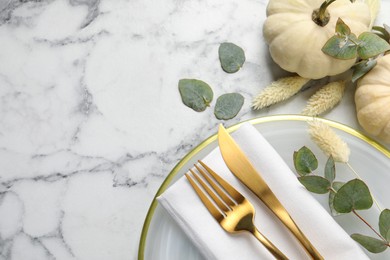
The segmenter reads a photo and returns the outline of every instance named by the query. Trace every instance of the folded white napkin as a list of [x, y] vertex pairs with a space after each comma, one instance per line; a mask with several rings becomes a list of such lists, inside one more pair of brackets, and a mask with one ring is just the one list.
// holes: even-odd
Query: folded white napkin
[[[303, 232], [325, 259], [337, 260], [354, 259], [368, 259], [364, 252], [334, 220], [328, 213], [299, 182], [296, 177], [280, 156], [259, 132], [251, 124], [247, 123], [241, 126], [232, 136], [270, 187]], [[182, 177], [158, 198], [159, 203], [165, 208], [194, 244], [202, 253], [206, 259], [273, 259], [272, 255], [248, 232], [233, 234], [227, 233], [212, 217], [193, 190], [186, 178]], [[308, 257], [296, 240], [269, 209], [242, 184], [234, 177], [225, 164], [218, 148], [205, 157], [202, 161], [224, 178], [253, 203], [256, 211], [255, 224], [262, 233], [266, 236], [290, 259], [308, 259]]]

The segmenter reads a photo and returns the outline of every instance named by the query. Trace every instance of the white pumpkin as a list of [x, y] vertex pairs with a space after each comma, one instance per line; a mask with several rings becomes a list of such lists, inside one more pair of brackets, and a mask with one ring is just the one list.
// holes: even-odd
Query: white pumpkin
[[386, 55], [379, 59], [376, 66], [361, 79], [358, 80], [357, 87], [355, 94], [355, 98], [357, 117], [360, 125], [370, 134], [387, 143], [390, 143], [390, 55]]
[[327, 24], [323, 26], [317, 25], [312, 18], [313, 11], [319, 8], [324, 0], [269, 0], [267, 8], [267, 16], [263, 28], [263, 34], [266, 41], [269, 45], [269, 50], [272, 58], [282, 68], [290, 72], [295, 72], [304, 78], [317, 79], [327, 76], [339, 74], [349, 69], [354, 63], [356, 59], [345, 60], [341, 60], [333, 58], [323, 53], [321, 49], [330, 37], [335, 34], [335, 27], [339, 17], [350, 27], [352, 32], [358, 36], [361, 32], [368, 31], [371, 21], [370, 8], [366, 3], [357, 1], [353, 3], [349, 0], [337, 0], [329, 5], [326, 10], [329, 12], [330, 18]]

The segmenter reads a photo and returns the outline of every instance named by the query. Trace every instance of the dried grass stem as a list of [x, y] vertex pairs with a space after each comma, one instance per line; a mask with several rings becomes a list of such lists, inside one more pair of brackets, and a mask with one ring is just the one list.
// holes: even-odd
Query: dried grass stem
[[285, 77], [273, 82], [268, 86], [263, 89], [263, 91], [258, 94], [254, 99], [252, 103], [252, 109], [258, 110], [280, 102], [285, 100], [291, 97], [300, 91], [305, 84], [310, 80], [299, 76], [293, 76], [291, 77]]

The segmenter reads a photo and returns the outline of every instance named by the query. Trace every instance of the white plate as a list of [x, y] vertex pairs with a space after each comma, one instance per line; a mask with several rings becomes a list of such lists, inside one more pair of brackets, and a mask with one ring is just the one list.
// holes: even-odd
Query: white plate
[[[180, 161], [167, 177], [156, 194], [146, 218], [141, 236], [138, 259], [153, 260], [161, 260], [204, 259], [198, 251], [191, 243], [177, 225], [157, 202], [156, 198], [178, 179], [199, 159], [204, 157], [217, 146], [217, 136], [214, 135], [204, 141]], [[390, 182], [390, 151], [364, 135], [344, 125], [328, 120], [322, 120], [333, 128], [351, 148], [351, 154], [349, 162], [371, 189], [372, 193], [382, 208], [390, 208], [390, 190], [388, 186]], [[307, 125], [306, 121], [312, 119], [308, 117], [295, 115], [280, 115], [249, 120], [264, 137], [272, 144], [289, 166], [293, 169], [292, 153], [305, 145], [314, 151], [320, 162], [318, 174], [323, 169], [326, 158], [311, 140], [307, 132]], [[374, 236], [375, 235], [352, 214], [347, 214], [334, 218], [349, 234], [356, 232]], [[344, 164], [337, 164], [336, 168], [337, 180], [345, 181], [355, 178], [350, 169]], [[377, 230], [379, 211], [374, 205], [369, 211], [359, 211]], [[375, 254], [367, 253], [371, 259], [390, 259], [390, 248], [385, 253]], [[328, 210], [327, 195], [314, 195], [323, 206]], [[240, 127], [241, 123], [229, 128], [233, 131]]]

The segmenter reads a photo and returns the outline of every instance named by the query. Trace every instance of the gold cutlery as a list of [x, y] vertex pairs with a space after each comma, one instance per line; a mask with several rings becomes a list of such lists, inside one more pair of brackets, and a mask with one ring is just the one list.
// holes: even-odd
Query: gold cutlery
[[232, 137], [228, 133], [224, 127], [220, 125], [218, 133], [219, 147], [223, 158], [230, 171], [255, 194], [282, 222], [292, 233], [298, 240], [312, 259], [324, 259], [298, 227], [282, 204], [277, 198], [246, 156], [241, 150]]
[[276, 259], [288, 259], [283, 253], [262, 234], [258, 230], [254, 225], [253, 221], [255, 213], [255, 210], [251, 203], [236, 190], [233, 187], [201, 161], [198, 162], [202, 167], [195, 165], [195, 167], [202, 177], [200, 177], [195, 171], [190, 170], [191, 174], [187, 173], [185, 174], [190, 183], [208, 210], [214, 218], [227, 232], [234, 233], [242, 231], [247, 231], [253, 234], [268, 250]]

